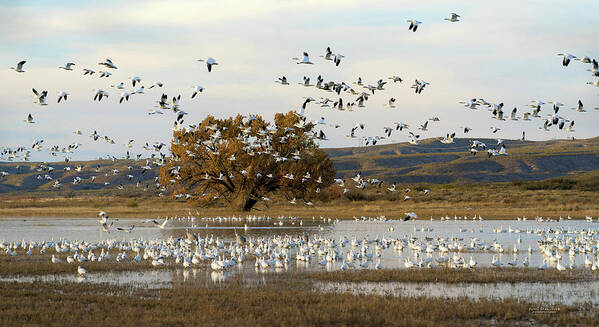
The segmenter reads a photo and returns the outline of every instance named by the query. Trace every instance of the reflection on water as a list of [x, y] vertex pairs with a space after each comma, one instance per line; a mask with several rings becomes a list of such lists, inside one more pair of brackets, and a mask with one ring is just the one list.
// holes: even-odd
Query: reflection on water
[[422, 283], [400, 282], [387, 282], [383, 283], [369, 282], [352, 283], [348, 282], [320, 282], [315, 285], [315, 289], [325, 292], [348, 292], [356, 294], [371, 294], [412, 297], [458, 298], [463, 297], [475, 300], [480, 299], [496, 299], [501, 300], [511, 298], [523, 301], [538, 303], [573, 305], [589, 302], [595, 305], [599, 304], [599, 281], [591, 282], [567, 283], [487, 283], [483, 284], [471, 283]]
[[[599, 305], [599, 281], [567, 283], [554, 282], [550, 283], [445, 283], [441, 282], [429, 283], [399, 282], [317, 282], [314, 286], [315, 290], [325, 292], [348, 292], [356, 294], [373, 294], [387, 296], [451, 298], [465, 297], [473, 300], [484, 299], [494, 299], [501, 300], [510, 298], [535, 303], [575, 305], [589, 302], [594, 305]], [[124, 272], [90, 273], [83, 277], [71, 274], [48, 275], [32, 277], [0, 277], [0, 282], [31, 282], [35, 281], [48, 282], [54, 282], [101, 283], [111, 285], [148, 289], [169, 288], [179, 286], [211, 287], [224, 285], [227, 280], [234, 279], [239, 280], [244, 286], [255, 286], [264, 285], [275, 276], [260, 270], [245, 269], [240, 265], [228, 271], [213, 271], [199, 268], [189, 269], [156, 270], [136, 272]]]

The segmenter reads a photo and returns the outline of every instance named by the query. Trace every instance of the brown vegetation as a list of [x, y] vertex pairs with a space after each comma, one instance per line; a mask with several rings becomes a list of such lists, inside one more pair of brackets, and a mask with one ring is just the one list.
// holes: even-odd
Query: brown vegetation
[[[599, 215], [599, 203], [596, 199], [596, 192], [573, 189], [569, 190], [557, 189], [525, 190], [522, 186], [509, 183], [486, 184], [476, 184], [416, 185], [411, 187], [411, 200], [403, 201], [403, 192], [389, 193], [385, 189], [351, 190], [346, 196], [338, 197], [341, 188], [334, 185], [322, 191], [323, 199], [314, 201], [314, 206], [306, 206], [299, 201], [296, 205], [289, 204], [286, 198], [279, 195], [272, 196], [268, 208], [263, 201], [255, 206], [253, 213], [273, 216], [282, 215], [289, 215], [307, 218], [322, 216], [350, 219], [354, 216], [364, 216], [384, 215], [390, 218], [397, 218], [407, 211], [415, 211], [421, 219], [429, 219], [432, 215], [436, 220], [442, 215], [481, 215], [487, 219], [511, 219], [524, 215], [532, 219], [537, 215], [554, 218], [570, 215], [576, 218]], [[132, 217], [143, 218], [159, 216], [181, 216], [191, 214], [198, 216], [244, 214], [243, 210], [234, 210], [217, 203], [205, 208], [198, 209], [191, 203], [148, 195], [136, 198], [137, 208], [126, 203], [131, 199], [114, 196], [76, 196], [72, 198], [62, 198], [4, 197], [0, 199], [0, 217], [95, 217], [100, 210], [108, 211], [114, 217]], [[425, 196], [420, 190], [426, 188], [432, 191]]]
[[595, 273], [587, 269], [580, 269], [564, 271], [559, 271], [555, 269], [544, 270], [540, 270], [533, 268], [486, 268], [464, 269], [434, 268], [432, 269], [393, 269], [371, 270], [340, 271], [328, 272], [313, 272], [307, 273], [307, 277], [317, 280], [341, 282], [433, 282], [456, 283], [484, 283], [507, 282], [513, 283], [520, 282], [576, 282], [594, 280], [599, 279], [599, 273]]
[[281, 281], [262, 287], [252, 288], [233, 282], [217, 288], [204, 288], [184, 285], [166, 289], [151, 290], [84, 283], [26, 283], [6, 282], [0, 283], [0, 325], [6, 326], [180, 326], [214, 325], [249, 326], [313, 326], [317, 325], [402, 326], [464, 326], [497, 325], [514, 326], [544, 324], [556, 326], [571, 325], [593, 325], [599, 322], [591, 306], [573, 307], [561, 305], [553, 306], [553, 313], [538, 313], [533, 310], [539, 305], [511, 300], [483, 300], [428, 298], [409, 298], [385, 296], [326, 293], [312, 291], [310, 284], [294, 281], [294, 285]]

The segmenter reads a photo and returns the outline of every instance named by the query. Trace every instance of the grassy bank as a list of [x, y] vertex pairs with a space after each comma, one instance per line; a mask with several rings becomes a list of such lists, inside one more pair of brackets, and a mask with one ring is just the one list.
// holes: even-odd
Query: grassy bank
[[[403, 201], [404, 191], [391, 193], [384, 189], [352, 190], [344, 196], [326, 202], [314, 200], [314, 206], [307, 206], [300, 199], [296, 205], [292, 205], [284, 199], [273, 196], [272, 201], [259, 203], [251, 213], [275, 216], [280, 215], [290, 215], [308, 218], [321, 215], [342, 218], [365, 215], [385, 215], [390, 218], [402, 217], [405, 211], [413, 211], [418, 213], [421, 219], [438, 218], [442, 215], [469, 215], [479, 214], [488, 219], [513, 219], [518, 216], [534, 217], [538, 215], [554, 217], [571, 215], [577, 218], [599, 215], [599, 204], [596, 200], [596, 192], [578, 189], [567, 189], [567, 184], [557, 183], [541, 184], [527, 183], [468, 184], [426, 185], [415, 186], [408, 194], [413, 198]], [[62, 196], [5, 196], [0, 199], [0, 217], [95, 217], [100, 210], [109, 211], [113, 217], [141, 217], [197, 215], [219, 215], [248, 214], [231, 210], [220, 203], [204, 208], [200, 208], [191, 203], [152, 196], [127, 197], [117, 196], [99, 196], [88, 194], [79, 196], [66, 197]], [[423, 194], [422, 189], [431, 189], [428, 195]]]
[[326, 272], [311, 272], [306, 274], [308, 278], [323, 281], [346, 282], [434, 282], [457, 283], [484, 283], [507, 282], [511, 283], [522, 282], [570, 282], [591, 281], [599, 279], [599, 272], [593, 272], [588, 269], [579, 269], [564, 271], [559, 271], [555, 269], [543, 270], [539, 270], [535, 268], [495, 268], [455, 269], [442, 268], [426, 269], [393, 269], [371, 270], [340, 271]]
[[323, 293], [312, 291], [309, 284], [294, 281], [293, 285], [286, 282], [279, 282], [262, 287], [248, 288], [240, 284], [233, 283], [217, 288], [202, 288], [182, 286], [169, 289], [149, 290], [104, 285], [60, 283], [20, 283], [8, 282], [0, 283], [0, 326], [195, 326], [199, 325], [266, 326], [364, 325], [373, 326], [462, 326], [501, 325], [514, 326], [544, 324], [553, 326], [574, 325], [594, 325], [599, 323], [598, 317], [590, 306], [574, 307], [559, 305], [551, 307], [552, 311], [539, 313], [537, 304], [518, 302], [514, 300], [485, 300], [473, 301], [465, 299], [408, 298], [384, 296]]

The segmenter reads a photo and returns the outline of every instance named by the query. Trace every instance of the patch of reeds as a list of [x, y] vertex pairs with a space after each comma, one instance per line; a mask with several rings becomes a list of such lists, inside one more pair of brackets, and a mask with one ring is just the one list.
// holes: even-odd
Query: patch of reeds
[[323, 281], [348, 282], [433, 282], [456, 283], [488, 283], [507, 282], [511, 283], [528, 282], [574, 282], [599, 280], [599, 273], [593, 272], [588, 269], [579, 269], [560, 271], [555, 269], [539, 270], [535, 268], [516, 268], [506, 267], [504, 268], [486, 268], [464, 269], [437, 268], [427, 269], [397, 269], [363, 270], [323, 272], [314, 272], [306, 273], [307, 278]]
[[152, 290], [102, 284], [50, 283], [33, 282], [29, 283], [5, 282], [0, 284], [0, 326], [196, 326], [200, 325], [217, 326], [431, 326], [471, 326], [488, 325], [517, 326], [542, 324], [552, 326], [577, 325], [597, 325], [599, 317], [589, 305], [578, 307], [560, 305], [552, 306], [552, 313], [539, 313], [534, 310], [539, 305], [511, 300], [482, 300], [402, 297], [324, 293], [285, 284], [273, 284], [261, 287], [247, 287], [239, 283], [231, 283], [221, 287], [202, 288], [185, 286]]

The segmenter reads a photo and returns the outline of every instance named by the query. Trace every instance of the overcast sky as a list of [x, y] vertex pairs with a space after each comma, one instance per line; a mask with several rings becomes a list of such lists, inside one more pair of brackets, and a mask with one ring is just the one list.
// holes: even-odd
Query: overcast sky
[[[442, 121], [429, 123], [429, 132], [421, 132], [423, 137], [438, 137], [454, 130], [458, 136], [519, 138], [525, 129], [530, 140], [576, 137], [589, 138], [599, 134], [599, 88], [585, 83], [596, 80], [587, 70], [591, 66], [574, 60], [568, 67], [563, 67], [557, 53], [566, 51], [578, 56], [599, 57], [599, 1], [354, 1], [348, 0], [306, 1], [0, 1], [0, 93], [2, 118], [0, 122], [0, 146], [30, 146], [34, 139], [44, 139], [45, 146], [83, 143], [71, 159], [92, 159], [109, 153], [120, 157], [126, 152], [125, 141], [135, 139], [133, 153], [139, 153], [144, 142], [169, 141], [175, 114], [148, 115], [163, 92], [170, 96], [182, 94], [182, 109], [189, 113], [184, 124], [196, 124], [208, 114], [219, 116], [256, 113], [271, 119], [274, 113], [299, 109], [304, 97], [339, 99], [338, 95], [297, 85], [306, 75], [314, 82], [319, 74], [327, 81], [353, 83], [360, 75], [367, 85], [396, 74], [405, 79], [403, 83], [390, 83], [367, 102], [367, 108], [357, 108], [352, 112], [340, 112], [310, 104], [306, 113], [311, 120], [325, 117], [328, 122], [341, 124], [342, 128], [323, 127], [330, 140], [320, 143], [324, 147], [358, 146], [361, 139], [347, 139], [350, 127], [362, 121], [367, 127], [356, 136], [383, 135], [383, 127], [401, 121], [415, 127], [435, 115]], [[506, 115], [516, 106], [520, 113], [531, 110], [525, 106], [532, 100], [557, 101], [565, 104], [560, 114], [576, 122], [574, 134], [554, 129], [548, 132], [540, 130], [543, 121], [495, 121], [485, 108], [470, 112], [457, 102], [477, 97], [495, 103], [504, 102]], [[164, 83], [162, 90], [155, 88], [118, 105], [119, 91], [109, 86], [123, 81], [132, 89], [128, 77], [141, 76], [144, 86], [158, 80]], [[104, 70], [97, 63], [109, 57], [118, 67], [108, 79], [82, 75], [82, 68]], [[345, 56], [339, 67], [320, 58], [327, 46]], [[48, 106], [35, 105], [31, 87], [49, 91]], [[421, 94], [415, 95], [409, 85], [417, 78], [431, 83]], [[291, 59], [304, 51], [309, 53], [315, 65], [298, 65]], [[89, 136], [95, 130], [114, 139], [115, 145], [92, 141]], [[196, 59], [214, 57], [220, 64], [210, 73]], [[108, 101], [92, 102], [94, 91], [98, 87], [111, 93]], [[416, 19], [423, 22], [416, 33], [408, 31], [407, 19]], [[205, 86], [205, 93], [191, 100], [192, 84]], [[405, 142], [408, 138], [405, 132], [397, 132], [386, 142]], [[25, 73], [19, 74], [8, 68], [25, 59]], [[67, 102], [56, 104], [57, 93], [64, 90], [71, 94]], [[581, 113], [570, 110], [580, 98], [589, 112]], [[460, 13], [461, 21], [455, 24], [444, 20], [452, 12]], [[77, 64], [72, 72], [56, 68], [72, 61]], [[292, 85], [282, 86], [273, 82], [283, 74]], [[51, 160], [46, 151], [33, 155], [33, 160]], [[397, 99], [397, 109], [383, 106], [391, 96]], [[461, 133], [460, 125], [474, 128], [467, 136]], [[29, 113], [33, 114], [36, 124], [23, 123]], [[490, 125], [502, 128], [497, 134], [490, 134]], [[341, 94], [345, 101], [354, 101], [356, 96]], [[547, 104], [541, 114], [549, 114], [552, 110]], [[72, 134], [81, 129], [83, 136]]]

